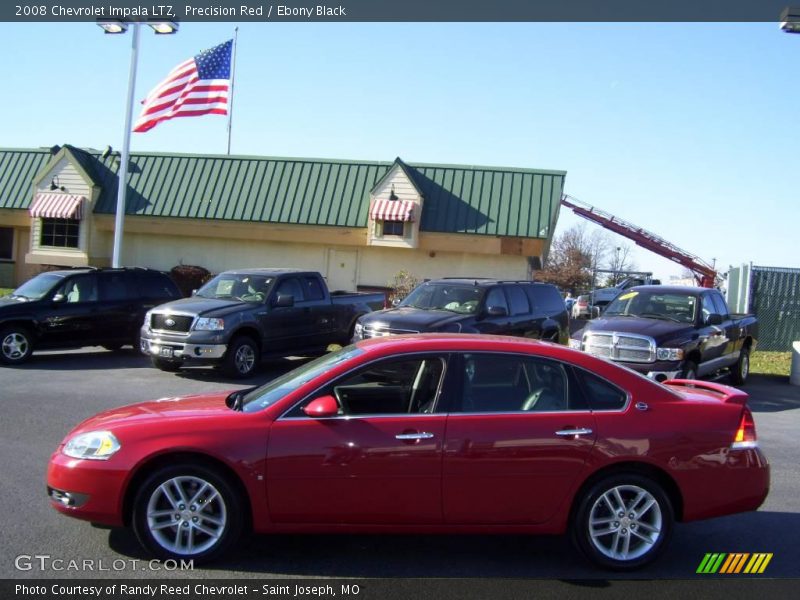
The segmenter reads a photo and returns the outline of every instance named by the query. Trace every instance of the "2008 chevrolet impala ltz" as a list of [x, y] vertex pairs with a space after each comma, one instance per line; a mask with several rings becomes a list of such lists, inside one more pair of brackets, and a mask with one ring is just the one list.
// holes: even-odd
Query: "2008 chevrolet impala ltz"
[[51, 457], [47, 478], [52, 505], [64, 514], [111, 526], [131, 525], [142, 544], [156, 556], [211, 560], [226, 552], [247, 527], [257, 532], [506, 533], [569, 533], [579, 549], [600, 566], [618, 569], [641, 567], [663, 551], [675, 523], [758, 509], [769, 491], [769, 466], [758, 445], [746, 393], [715, 383], [675, 380], [662, 385], [610, 362], [554, 344], [504, 337], [431, 334], [369, 339], [320, 358], [253, 390], [164, 399], [108, 410], [75, 427]]

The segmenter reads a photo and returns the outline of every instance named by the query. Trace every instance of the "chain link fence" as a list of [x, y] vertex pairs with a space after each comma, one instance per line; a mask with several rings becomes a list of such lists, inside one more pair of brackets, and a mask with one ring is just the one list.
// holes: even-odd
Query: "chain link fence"
[[759, 323], [759, 336], [757, 349], [767, 351], [790, 351], [793, 342], [800, 341], [800, 269], [767, 267], [744, 265], [740, 267], [733, 267], [729, 270], [728, 279], [727, 299], [731, 311], [738, 313], [752, 313], [757, 316]]

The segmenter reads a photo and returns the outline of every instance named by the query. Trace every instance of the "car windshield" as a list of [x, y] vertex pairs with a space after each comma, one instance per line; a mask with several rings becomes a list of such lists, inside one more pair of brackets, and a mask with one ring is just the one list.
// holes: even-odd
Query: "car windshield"
[[399, 305], [403, 306], [427, 310], [445, 310], [462, 314], [476, 313], [486, 290], [477, 287], [464, 285], [436, 283], [424, 283], [411, 292]]
[[63, 277], [60, 275], [44, 273], [38, 275], [25, 283], [14, 291], [10, 297], [26, 300], [39, 300], [49, 293], [54, 288], [63, 281]]
[[323, 356], [291, 371], [248, 393], [241, 401], [243, 412], [254, 412], [264, 409], [315, 378], [345, 361], [364, 352], [355, 346], [351, 345], [340, 350]]
[[199, 289], [195, 296], [204, 298], [217, 299], [230, 299], [248, 302], [264, 302], [276, 278], [262, 275], [223, 273], [213, 278]]
[[676, 292], [642, 291], [633, 290], [623, 293], [610, 303], [604, 312], [603, 316], [627, 316], [659, 319], [684, 323], [694, 323], [698, 300], [694, 294]]

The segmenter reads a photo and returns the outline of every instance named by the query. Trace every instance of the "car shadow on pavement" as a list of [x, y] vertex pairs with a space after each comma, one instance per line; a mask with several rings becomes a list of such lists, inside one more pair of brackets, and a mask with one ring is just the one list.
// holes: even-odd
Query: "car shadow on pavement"
[[84, 350], [60, 351], [44, 351], [35, 353], [25, 364], [13, 366], [4, 367], [17, 369], [69, 371], [76, 370], [99, 370], [151, 368], [150, 361], [138, 351], [128, 348], [113, 351], [94, 347]]
[[[423, 578], [428, 577], [582, 579], [597, 580], [620, 579], [667, 579], [703, 577], [695, 572], [707, 552], [768, 552], [774, 554], [767, 573], [772, 577], [798, 577], [800, 573], [800, 552], [792, 537], [783, 533], [800, 529], [800, 515], [793, 513], [759, 511], [674, 526], [672, 538], [663, 555], [649, 567], [628, 573], [606, 571], [593, 566], [575, 551], [566, 536], [488, 535], [253, 535], [246, 539], [224, 560], [208, 565], [197, 565], [195, 571], [264, 574], [294, 577], [384, 577]], [[114, 529], [109, 533], [109, 546], [120, 554], [143, 560], [147, 559], [130, 530]]]
[[800, 408], [800, 386], [790, 385], [788, 376], [768, 375], [751, 375], [747, 381], [746, 385], [740, 388], [749, 394], [748, 405], [753, 412], [778, 412]]

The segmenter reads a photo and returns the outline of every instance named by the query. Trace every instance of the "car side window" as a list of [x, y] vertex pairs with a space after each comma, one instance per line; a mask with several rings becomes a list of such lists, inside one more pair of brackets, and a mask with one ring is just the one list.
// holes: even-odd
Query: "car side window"
[[130, 278], [128, 273], [120, 272], [108, 272], [100, 274], [100, 299], [104, 301], [124, 300], [136, 297], [135, 288], [129, 285]]
[[581, 385], [586, 396], [589, 408], [593, 411], [600, 411], [621, 410], [625, 405], [627, 401], [627, 393], [608, 382], [582, 369], [576, 369]]
[[64, 296], [67, 303], [94, 302], [98, 301], [97, 278], [95, 274], [86, 274], [84, 275], [78, 275], [71, 277], [64, 282], [61, 287], [56, 293], [56, 296], [60, 294]]
[[490, 289], [486, 298], [486, 308], [488, 309], [493, 307], [497, 307], [505, 309], [507, 313], [509, 312], [507, 303], [502, 288], [498, 287]]
[[324, 293], [321, 285], [319, 281], [316, 277], [304, 277], [305, 287], [305, 300], [313, 301], [324, 300]]
[[525, 292], [518, 286], [506, 286], [506, 293], [509, 299], [511, 308], [510, 315], [520, 315], [529, 314], [532, 312]]
[[150, 272], [141, 272], [136, 274], [138, 275], [138, 291], [142, 297], [150, 299], [176, 298], [180, 297], [178, 290], [168, 276]]
[[302, 302], [304, 299], [303, 289], [299, 281], [295, 276], [282, 281], [277, 288], [276, 295], [289, 295], [294, 297], [295, 303]]
[[452, 412], [479, 413], [523, 412], [549, 412], [585, 409], [581, 398], [573, 393], [567, 368], [559, 362], [528, 356], [485, 354], [464, 354], [462, 365], [462, 393], [451, 408]]
[[712, 296], [709, 294], [707, 294], [702, 297], [701, 309], [702, 311], [702, 320], [703, 324], [707, 324], [709, 315], [718, 312], [713, 302]]
[[[314, 398], [324, 395], [333, 395], [339, 404], [341, 416], [425, 414], [434, 412], [444, 370], [444, 358], [437, 356], [428, 356], [402, 359], [390, 359], [371, 364], [355, 372], [344, 376], [313, 395]], [[294, 408], [287, 416], [294, 417], [305, 416], [302, 410], [303, 406], [311, 399]]]
[[719, 314], [724, 318], [728, 316], [728, 309], [727, 305], [721, 295], [717, 293], [711, 293], [710, 296], [711, 297], [717, 312]]

